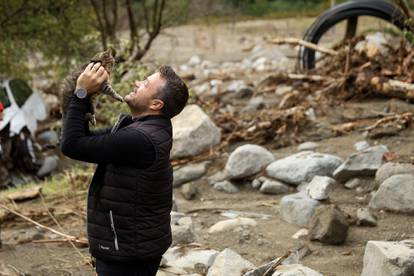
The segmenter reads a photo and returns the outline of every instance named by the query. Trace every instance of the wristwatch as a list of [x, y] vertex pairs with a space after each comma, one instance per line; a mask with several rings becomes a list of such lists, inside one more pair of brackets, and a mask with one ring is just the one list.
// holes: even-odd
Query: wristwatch
[[82, 88], [83, 87], [78, 87], [75, 91], [74, 93], [77, 98], [81, 99], [85, 99], [87, 96], [88, 95], [86, 89]]

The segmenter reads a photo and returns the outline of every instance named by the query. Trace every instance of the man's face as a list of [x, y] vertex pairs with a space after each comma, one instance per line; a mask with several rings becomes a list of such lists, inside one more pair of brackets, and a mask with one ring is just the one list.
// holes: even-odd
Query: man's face
[[162, 87], [166, 82], [161, 76], [159, 72], [158, 72], [151, 75], [145, 79], [141, 81], [135, 81], [133, 91], [126, 95], [124, 99], [133, 112], [140, 113], [157, 110], [158, 106], [157, 104], [160, 100], [154, 98], [157, 93], [158, 89]]

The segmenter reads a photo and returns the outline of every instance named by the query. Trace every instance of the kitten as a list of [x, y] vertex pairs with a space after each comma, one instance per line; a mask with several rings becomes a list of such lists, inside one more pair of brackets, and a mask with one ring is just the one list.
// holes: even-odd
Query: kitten
[[[76, 82], [81, 73], [83, 72], [87, 65], [91, 62], [95, 63], [100, 62], [110, 76], [112, 72], [113, 68], [115, 64], [115, 60], [112, 54], [112, 49], [107, 50], [102, 52], [97, 53], [89, 62], [78, 68], [70, 75], [66, 78], [63, 84], [61, 89], [62, 101], [62, 112], [63, 122], [66, 118], [66, 114], [72, 97], [76, 88]], [[100, 93], [108, 95], [117, 100], [123, 102], [123, 97], [118, 94], [111, 86], [108, 82], [104, 82], [101, 88]], [[95, 93], [90, 99], [90, 112], [86, 114], [86, 120], [90, 122], [94, 125], [96, 124], [95, 112], [96, 108], [96, 98], [99, 93]]]

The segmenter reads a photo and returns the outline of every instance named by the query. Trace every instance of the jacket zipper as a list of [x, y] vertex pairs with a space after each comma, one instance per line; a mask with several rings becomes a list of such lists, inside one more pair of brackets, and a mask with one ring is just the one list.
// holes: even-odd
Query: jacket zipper
[[119, 249], [117, 235], [114, 224], [113, 213], [112, 215], [112, 210], [109, 211], [110, 218], [111, 228], [114, 234], [114, 238], [115, 250], [118, 251], [119, 251]]

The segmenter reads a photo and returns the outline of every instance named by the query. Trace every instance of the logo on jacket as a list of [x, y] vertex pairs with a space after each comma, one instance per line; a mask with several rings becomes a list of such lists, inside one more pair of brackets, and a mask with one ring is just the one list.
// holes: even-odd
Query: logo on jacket
[[102, 250], [110, 250], [110, 247], [102, 246], [104, 245], [99, 244], [99, 248]]

